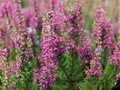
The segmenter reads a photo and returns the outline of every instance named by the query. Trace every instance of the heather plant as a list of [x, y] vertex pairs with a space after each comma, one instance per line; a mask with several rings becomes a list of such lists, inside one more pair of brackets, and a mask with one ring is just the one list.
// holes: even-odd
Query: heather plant
[[[68, 0], [1, 0], [0, 3], [0, 90], [119, 90], [120, 88], [120, 41], [119, 43], [120, 37], [120, 26], [119, 28], [120, 20], [120, 16], [117, 16], [118, 22], [118, 28], [114, 27], [114, 24], [110, 18], [105, 7], [103, 7], [108, 1], [101, 1], [103, 6], [96, 9], [96, 13], [94, 10], [94, 15], [88, 17], [86, 16], [89, 12], [86, 6], [88, 4], [83, 4], [78, 0], [70, 0], [68, 3]], [[94, 0], [89, 0], [90, 3]]]

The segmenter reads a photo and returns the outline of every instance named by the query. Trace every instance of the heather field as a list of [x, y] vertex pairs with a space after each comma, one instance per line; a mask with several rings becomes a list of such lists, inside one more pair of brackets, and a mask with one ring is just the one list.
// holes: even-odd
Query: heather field
[[0, 0], [0, 90], [120, 90], [120, 0]]

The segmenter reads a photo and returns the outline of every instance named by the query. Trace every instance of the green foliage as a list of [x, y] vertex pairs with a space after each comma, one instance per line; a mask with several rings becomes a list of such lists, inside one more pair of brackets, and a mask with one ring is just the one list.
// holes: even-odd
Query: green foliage
[[[25, 61], [23, 65], [24, 65], [22, 69], [22, 73], [20, 79], [18, 80], [16, 88], [20, 89], [24, 89], [22, 90], [26, 89], [30, 90], [33, 86], [34, 85], [33, 82], [33, 70], [34, 68], [32, 67], [35, 67], [36, 60], [31, 58], [26, 57]], [[29, 83], [28, 84], [28, 82], [29, 82]]]
[[28, 6], [28, 1], [26, 0], [22, 0], [22, 7], [24, 7]]
[[117, 72], [114, 67], [113, 67], [110, 65], [108, 57], [109, 57], [109, 54], [107, 49], [106, 49], [102, 52], [101, 56], [102, 54], [101, 58], [102, 56], [101, 60], [103, 67], [103, 73], [100, 79], [93, 77], [90, 78], [90, 80], [85, 80], [79, 84], [81, 84], [81, 86], [80, 90], [112, 90], [113, 87], [115, 87], [116, 80], [115, 76]]
[[83, 80], [84, 75], [83, 70], [84, 67], [80, 65], [80, 61], [81, 61], [76, 52], [72, 53], [71, 55], [67, 54], [63, 55], [65, 56], [60, 56], [59, 59], [59, 65], [57, 70], [56, 71], [58, 75], [58, 78], [55, 84], [53, 85], [52, 90], [79, 90], [78, 83]]

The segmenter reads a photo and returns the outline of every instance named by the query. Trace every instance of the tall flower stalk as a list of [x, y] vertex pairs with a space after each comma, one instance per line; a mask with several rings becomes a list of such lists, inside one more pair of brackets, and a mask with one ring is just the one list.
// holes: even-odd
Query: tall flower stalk
[[4, 81], [3, 85], [4, 83], [3, 87], [4, 85], [3, 89], [11, 88], [10, 87], [9, 77], [9, 73], [8, 66], [9, 68], [8, 63], [8, 59], [9, 53], [9, 49], [5, 48], [5, 49], [0, 51], [0, 57], [1, 63], [3, 67], [2, 71], [3, 69], [3, 72], [2, 73], [4, 77], [4, 80], [3, 83]]
[[18, 22], [19, 20], [18, 25], [18, 29], [17, 27], [18, 31], [17, 30], [18, 34], [19, 46], [21, 53], [21, 57], [23, 58], [21, 58], [23, 62], [26, 60], [24, 60], [26, 56], [26, 55], [30, 48], [31, 55], [32, 53], [32, 42], [30, 37], [29, 36], [25, 26], [24, 18], [20, 10], [21, 10], [20, 6], [21, 8], [21, 0], [16, 0], [16, 14], [18, 17]]
[[97, 45], [103, 47], [101, 48], [106, 48], [111, 49], [113, 47], [114, 43], [114, 33], [112, 29], [113, 28], [111, 22], [110, 24], [110, 20], [108, 19], [107, 19], [105, 10], [102, 8], [98, 10], [97, 11], [95, 18], [95, 24], [96, 26], [93, 30], [93, 35], [96, 39], [96, 41]]
[[56, 45], [57, 45], [56, 39], [57, 41], [56, 37], [52, 31], [50, 26], [46, 26], [46, 29], [45, 27], [43, 31], [42, 29], [42, 33], [41, 46], [40, 44], [42, 51], [40, 55], [40, 60], [39, 60], [41, 68], [36, 70], [35, 71], [34, 73], [35, 77], [35, 81], [39, 87], [40, 86], [46, 88], [51, 87], [51, 86], [55, 81], [57, 77], [57, 73], [56, 75], [54, 70], [56, 69], [57, 63], [57, 53], [55, 53], [57, 49]]

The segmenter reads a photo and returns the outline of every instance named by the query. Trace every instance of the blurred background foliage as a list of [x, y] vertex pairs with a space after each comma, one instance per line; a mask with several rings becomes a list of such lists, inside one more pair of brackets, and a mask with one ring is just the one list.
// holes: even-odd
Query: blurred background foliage
[[[83, 12], [84, 16], [83, 14], [85, 20], [86, 28], [88, 31], [91, 31], [93, 26], [93, 21], [95, 13], [96, 10], [102, 7], [106, 10], [107, 16], [107, 18], [108, 16], [113, 24], [113, 28], [114, 26], [115, 31], [118, 30], [118, 26], [117, 23], [118, 25], [118, 20], [120, 9], [120, 0], [62, 0], [63, 1], [64, 1], [66, 8], [70, 10], [74, 9], [75, 5], [76, 5], [75, 2], [77, 1], [77, 5], [79, 3], [83, 5], [84, 9], [84, 14]], [[22, 4], [23, 8], [26, 8], [27, 7], [29, 2], [27, 1], [29, 0], [22, 0]], [[49, 6], [49, 0], [37, 0], [40, 2], [45, 2], [45, 8], [48, 4]]]

